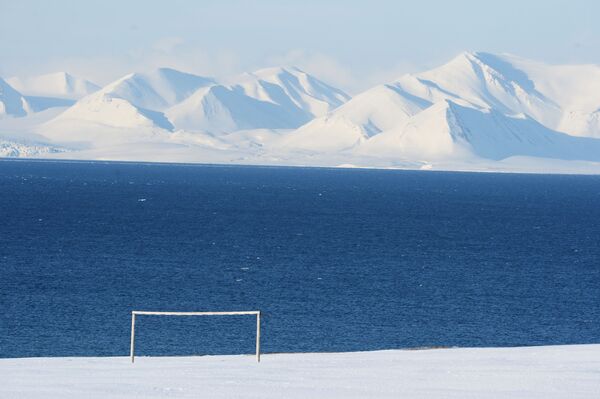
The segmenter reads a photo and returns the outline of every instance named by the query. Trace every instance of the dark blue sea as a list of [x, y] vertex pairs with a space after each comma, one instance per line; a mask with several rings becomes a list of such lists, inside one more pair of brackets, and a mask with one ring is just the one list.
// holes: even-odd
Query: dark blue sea
[[[600, 343], [600, 176], [452, 173], [404, 171], [107, 163], [20, 161], [1, 160], [0, 165], [0, 357], [128, 355], [131, 310], [262, 310], [264, 352], [348, 351], [435, 346], [504, 346]], [[138, 317], [136, 353], [142, 355], [253, 353], [255, 321], [252, 317]]]

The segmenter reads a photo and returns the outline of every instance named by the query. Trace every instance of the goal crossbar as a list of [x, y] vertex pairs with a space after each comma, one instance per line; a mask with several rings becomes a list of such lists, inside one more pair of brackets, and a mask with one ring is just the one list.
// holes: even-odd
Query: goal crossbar
[[161, 311], [132, 311], [131, 328], [130, 359], [132, 363], [134, 363], [135, 357], [134, 351], [135, 347], [135, 320], [137, 315], [148, 315], [171, 316], [227, 316], [250, 315], [256, 315], [256, 356], [257, 362], [260, 362], [260, 321], [261, 311], [240, 311], [218, 312], [211, 311], [203, 312], [183, 312]]

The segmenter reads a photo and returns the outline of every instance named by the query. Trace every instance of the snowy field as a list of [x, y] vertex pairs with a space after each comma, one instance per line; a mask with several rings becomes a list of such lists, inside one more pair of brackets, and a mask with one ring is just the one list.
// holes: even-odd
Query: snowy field
[[600, 345], [572, 345], [539, 347], [475, 349], [395, 350], [370, 352], [303, 354], [266, 354], [258, 365], [253, 356], [226, 356], [137, 358], [133, 366], [126, 357], [100, 358], [46, 358], [0, 359], [0, 398], [37, 399], [62, 398], [85, 399], [132, 398], [417, 398], [600, 398]]

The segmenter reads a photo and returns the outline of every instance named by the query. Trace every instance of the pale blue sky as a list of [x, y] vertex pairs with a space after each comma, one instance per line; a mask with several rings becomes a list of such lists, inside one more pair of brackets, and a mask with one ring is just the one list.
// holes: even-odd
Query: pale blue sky
[[600, 63], [600, 4], [596, 1], [523, 0], [487, 1], [480, 0], [428, 1], [278, 1], [88, 0], [0, 0], [0, 76], [25, 75], [49, 71], [64, 70], [87, 76], [100, 83], [105, 83], [127, 72], [161, 66], [170, 66], [200, 74], [221, 76], [276, 64], [296, 64], [352, 92], [403, 74], [439, 65], [463, 50], [507, 52], [552, 63]]

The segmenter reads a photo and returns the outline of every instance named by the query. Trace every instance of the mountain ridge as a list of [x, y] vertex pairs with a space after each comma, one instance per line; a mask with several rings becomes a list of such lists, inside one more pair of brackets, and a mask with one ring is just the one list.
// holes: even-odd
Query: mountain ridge
[[0, 118], [12, 116], [13, 117], [21, 117], [27, 115], [27, 103], [23, 95], [16, 90], [4, 80], [0, 77]]
[[[7, 120], [36, 120], [30, 130], [61, 144], [72, 142], [96, 154], [109, 145], [126, 147], [151, 143], [151, 158], [162, 142], [172, 155], [185, 152], [185, 160], [193, 159], [197, 147], [198, 162], [205, 156], [230, 162], [235, 157], [240, 162], [289, 164], [457, 165], [525, 158], [600, 163], [600, 82], [600, 65], [550, 65], [507, 54], [480, 52], [463, 52], [437, 68], [422, 72], [403, 75], [389, 82], [372, 87], [352, 97], [296, 67], [270, 67], [220, 80], [164, 68], [129, 74], [77, 100], [74, 104], [22, 94], [13, 89], [5, 90], [11, 100], [12, 113]], [[58, 111], [47, 113], [51, 118], [44, 121], [44, 109], [53, 107]]]
[[47, 74], [32, 76], [25, 78], [14, 77], [7, 79], [7, 82], [18, 91], [27, 96], [46, 97], [76, 100], [92, 93], [100, 89], [100, 86], [93, 83], [88, 80], [76, 77], [66, 72], [56, 72]]
[[274, 129], [298, 127], [314, 118], [333, 109], [349, 99], [348, 95], [296, 68], [275, 67], [261, 69], [252, 73], [246, 73], [231, 80], [229, 84], [217, 84], [204, 90], [200, 89], [186, 100], [165, 112], [174, 125], [184, 129], [205, 131], [217, 133], [227, 133], [235, 130], [269, 128]]

